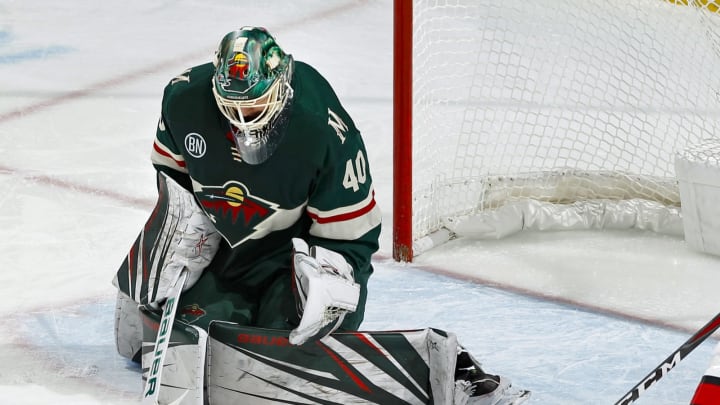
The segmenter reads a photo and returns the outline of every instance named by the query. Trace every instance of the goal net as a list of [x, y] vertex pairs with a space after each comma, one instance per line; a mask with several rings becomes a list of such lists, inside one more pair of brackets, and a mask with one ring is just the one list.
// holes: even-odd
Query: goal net
[[524, 229], [639, 228], [682, 235], [678, 186], [674, 171], [674, 156], [687, 145], [720, 135], [720, 15], [714, 2], [706, 0], [414, 0], [395, 0], [395, 128], [394, 255], [397, 260], [407, 260], [442, 241], [455, 237], [499, 238]]

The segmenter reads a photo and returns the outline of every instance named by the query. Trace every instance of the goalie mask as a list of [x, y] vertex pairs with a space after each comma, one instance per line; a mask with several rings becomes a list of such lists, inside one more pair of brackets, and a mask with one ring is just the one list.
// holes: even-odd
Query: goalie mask
[[282, 50], [271, 35], [264, 28], [252, 27], [244, 27], [226, 35], [222, 40], [216, 53], [214, 64], [216, 68], [212, 81], [212, 89], [219, 109], [231, 124], [235, 142], [243, 161], [252, 164], [259, 164], [268, 159], [278, 146], [287, 123], [293, 91], [290, 85], [293, 67], [293, 57]]

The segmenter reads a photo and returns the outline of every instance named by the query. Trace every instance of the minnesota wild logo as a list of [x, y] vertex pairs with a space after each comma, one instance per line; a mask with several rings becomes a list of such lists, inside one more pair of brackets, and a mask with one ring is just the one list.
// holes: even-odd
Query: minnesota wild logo
[[248, 58], [244, 52], [239, 52], [241, 53], [236, 53], [230, 61], [228, 61], [228, 74], [231, 78], [235, 78], [241, 80], [246, 80], [248, 72], [249, 67]]
[[278, 205], [265, 200], [251, 194], [245, 185], [234, 180], [221, 186], [202, 186], [201, 190], [195, 192], [200, 204], [213, 222], [218, 230], [232, 246], [236, 246], [254, 235], [261, 228], [261, 224], [277, 212]]
[[184, 306], [180, 310], [180, 314], [183, 316], [193, 318], [193, 322], [198, 319], [206, 315], [206, 311], [196, 303], [195, 303]]

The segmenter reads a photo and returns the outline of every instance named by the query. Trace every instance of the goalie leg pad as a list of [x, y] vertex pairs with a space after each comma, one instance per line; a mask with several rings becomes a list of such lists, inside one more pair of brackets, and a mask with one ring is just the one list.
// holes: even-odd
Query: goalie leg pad
[[[140, 309], [143, 325], [142, 367], [143, 372], [144, 390], [153, 389], [159, 389], [158, 404], [189, 405], [204, 405], [204, 376], [207, 341], [207, 332], [200, 328], [185, 323], [176, 318], [170, 335], [170, 342], [165, 356], [161, 381], [147, 381], [149, 371], [155, 357], [153, 351], [161, 320], [161, 314], [142, 305]], [[148, 384], [159, 384], [154, 387], [149, 387]]]
[[455, 379], [459, 347], [456, 335], [434, 328], [386, 332], [336, 332], [319, 341], [301, 346], [290, 345], [288, 331], [244, 326], [227, 322], [213, 322], [210, 326], [208, 349], [207, 381], [208, 405], [219, 405], [234, 403], [273, 404], [278, 403], [377, 404], [439, 404], [456, 405], [496, 403], [520, 403], [530, 395], [524, 390], [520, 396], [506, 395], [504, 388], [491, 396], [470, 397], [469, 385]]
[[338, 404], [369, 403], [392, 404], [466, 404], [468, 394], [456, 395], [463, 387], [456, 388], [454, 374], [458, 347], [455, 335], [434, 329], [382, 332], [336, 332], [321, 340], [301, 346], [290, 345], [288, 331], [252, 327], [223, 322], [213, 322], [210, 327], [208, 349], [207, 384], [209, 405], [236, 403], [268, 404], [281, 402], [290, 403], [319, 403]]
[[124, 293], [118, 291], [116, 302], [115, 317], [115, 325], [114, 332], [117, 350], [120, 355], [136, 363], [140, 363], [140, 359], [142, 344], [143, 331], [140, 312], [137, 303]]

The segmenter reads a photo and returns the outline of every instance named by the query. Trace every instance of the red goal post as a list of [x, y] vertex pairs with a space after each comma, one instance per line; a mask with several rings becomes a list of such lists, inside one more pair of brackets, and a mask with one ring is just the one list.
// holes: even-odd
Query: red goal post
[[393, 258], [408, 262], [424, 250], [455, 237], [500, 238], [522, 229], [639, 228], [682, 235], [678, 186], [674, 171], [674, 156], [688, 144], [720, 136], [720, 39], [720, 23], [715, 2], [704, 0], [540, 0], [529, 2], [500, 2], [489, 0], [394, 0], [394, 93]]
[[396, 261], [411, 261], [413, 256], [412, 247], [412, 184], [405, 176], [412, 171], [412, 37], [412, 0], [394, 0], [394, 48], [393, 91], [393, 130], [394, 134], [393, 151], [394, 164], [393, 177], [393, 256]]

